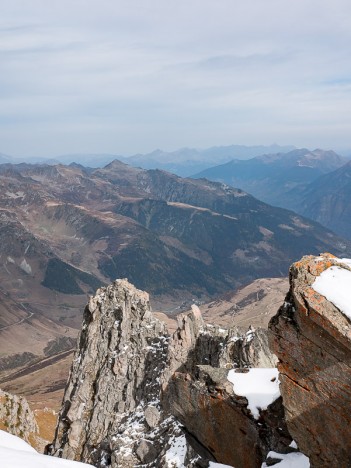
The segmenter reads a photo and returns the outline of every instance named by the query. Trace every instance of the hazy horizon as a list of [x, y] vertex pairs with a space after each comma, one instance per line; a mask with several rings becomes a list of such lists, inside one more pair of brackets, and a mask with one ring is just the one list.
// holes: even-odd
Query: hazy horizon
[[[333, 148], [323, 148], [317, 147], [315, 148], [299, 147], [292, 145], [279, 145], [275, 142], [270, 145], [224, 145], [226, 146], [218, 145], [206, 148], [204, 147], [193, 148], [187, 147], [176, 148], [173, 150], [167, 151], [160, 148], [156, 148], [149, 152], [142, 152], [130, 154], [99, 152], [74, 153], [70, 152], [45, 156], [31, 154], [27, 155], [16, 155], [7, 153], [3, 153], [0, 148], [0, 158], [8, 157], [10, 162], [15, 164], [22, 162], [35, 163], [57, 161], [58, 163], [69, 164], [68, 160], [84, 165], [84, 156], [86, 163], [91, 162], [91, 158], [96, 157], [100, 157], [101, 161], [95, 161], [98, 166], [102, 160], [103, 165], [107, 160], [111, 161], [113, 160], [108, 158], [119, 158], [128, 163], [129, 157], [132, 161], [136, 156], [140, 162], [140, 159], [137, 157], [146, 156], [145, 162], [149, 161], [146, 157], [152, 155], [156, 157], [158, 152], [162, 154], [169, 155], [175, 154], [176, 156], [185, 152], [198, 152], [200, 157], [199, 161], [205, 162], [206, 158], [206, 153], [210, 151], [212, 157], [216, 149], [221, 150], [233, 147], [252, 148], [266, 147], [268, 149], [275, 146], [281, 147], [279, 151], [256, 151], [250, 156], [243, 156], [239, 154], [233, 154], [233, 157], [226, 157], [220, 154], [218, 158], [218, 164], [222, 164], [226, 161], [233, 159], [250, 159], [260, 155], [266, 154], [287, 153], [290, 151], [304, 149], [312, 152], [316, 150], [333, 151], [341, 156], [351, 158], [351, 149], [340, 150], [338, 151]], [[176, 158], [173, 162], [177, 164], [178, 160]], [[189, 162], [193, 159], [190, 157]], [[73, 159], [77, 156], [77, 160]], [[4, 163], [0, 160], [0, 164]], [[131, 161], [129, 164], [133, 164]]]
[[299, 0], [292, 2], [278, 0], [220, 1], [199, 0], [163, 2], [159, 0], [108, 1], [84, 0], [53, 2], [41, 0], [0, 0], [2, 14], [0, 20], [0, 100], [0, 153], [23, 157], [53, 157], [70, 153], [104, 153], [129, 156], [138, 153], [148, 153], [158, 148], [171, 152], [182, 147], [203, 148], [240, 144], [249, 146], [279, 144], [299, 147], [332, 149], [345, 154], [351, 152], [350, 128], [351, 124], [351, 4], [345, 0]]

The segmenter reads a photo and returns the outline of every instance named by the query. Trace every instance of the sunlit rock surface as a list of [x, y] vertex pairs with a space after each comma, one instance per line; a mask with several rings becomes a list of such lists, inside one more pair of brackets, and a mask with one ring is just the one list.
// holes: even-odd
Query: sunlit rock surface
[[[346, 259], [340, 260], [329, 254], [324, 254], [318, 257], [309, 256], [292, 265], [290, 272], [290, 290], [284, 303], [270, 323], [272, 351], [279, 357], [278, 368], [280, 372], [281, 391], [285, 408], [288, 427], [291, 434], [304, 454], [310, 457], [311, 466], [316, 468], [336, 466], [346, 468], [351, 466], [351, 324], [344, 301], [339, 302], [340, 296], [349, 297], [351, 304], [351, 261]], [[321, 280], [326, 274], [330, 280], [320, 286]], [[350, 283], [340, 280], [346, 276], [350, 278]], [[334, 294], [334, 288], [341, 288], [338, 294]]]

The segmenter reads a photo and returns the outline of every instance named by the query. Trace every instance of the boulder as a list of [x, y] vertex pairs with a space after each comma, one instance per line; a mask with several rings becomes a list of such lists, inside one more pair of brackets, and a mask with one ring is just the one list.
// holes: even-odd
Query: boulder
[[141, 462], [144, 464], [147, 464], [152, 462], [157, 458], [158, 452], [155, 448], [154, 444], [150, 441], [148, 440], [142, 439], [138, 445], [136, 449], [136, 454]]

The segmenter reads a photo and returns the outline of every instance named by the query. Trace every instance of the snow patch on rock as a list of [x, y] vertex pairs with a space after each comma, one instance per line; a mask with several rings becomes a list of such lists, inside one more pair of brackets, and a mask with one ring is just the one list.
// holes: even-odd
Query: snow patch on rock
[[233, 384], [233, 390], [236, 395], [243, 396], [248, 400], [248, 408], [251, 412], [254, 418], [258, 419], [260, 415], [260, 410], [264, 410], [280, 396], [278, 373], [278, 369], [274, 368], [251, 368], [244, 372], [233, 370], [229, 371], [227, 379]]
[[32, 275], [32, 269], [30, 265], [26, 260], [27, 259], [23, 259], [20, 265], [20, 268], [26, 273], [30, 275], [31, 273]]
[[[338, 266], [332, 266], [324, 271], [317, 277], [312, 285], [312, 287], [315, 291], [324, 296], [327, 300], [331, 302], [345, 315], [351, 320], [351, 271]], [[347, 259], [343, 259], [343, 263], [351, 267], [351, 260]]]
[[[309, 468], [310, 466], [309, 458], [300, 452], [293, 452], [286, 454], [282, 454], [272, 451], [270, 451], [267, 456], [267, 458], [279, 459], [282, 460], [274, 465], [278, 468]], [[262, 464], [262, 468], [267, 468], [272, 465], [265, 462]]]
[[185, 467], [185, 459], [187, 448], [186, 437], [184, 435], [177, 437], [172, 437], [170, 441], [171, 446], [167, 451], [165, 455], [165, 460], [168, 466], [176, 468], [181, 468]]

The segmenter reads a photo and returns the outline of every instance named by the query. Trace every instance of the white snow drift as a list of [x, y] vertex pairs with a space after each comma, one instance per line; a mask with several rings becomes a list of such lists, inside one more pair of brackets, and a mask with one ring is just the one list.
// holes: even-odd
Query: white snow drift
[[0, 464], [1, 468], [88, 468], [93, 466], [86, 464], [40, 454], [26, 442], [17, 437], [0, 430]]

